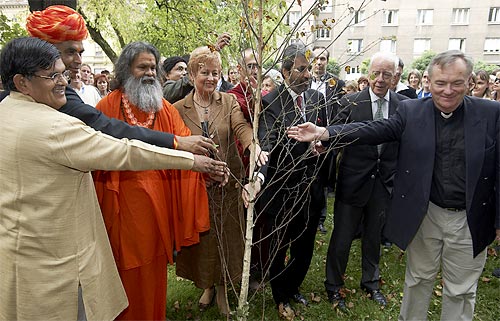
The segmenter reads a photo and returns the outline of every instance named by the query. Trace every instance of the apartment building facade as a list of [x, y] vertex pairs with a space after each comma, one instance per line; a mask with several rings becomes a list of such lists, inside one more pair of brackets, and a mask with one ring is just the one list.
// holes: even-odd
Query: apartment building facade
[[[340, 76], [346, 79], [356, 79], [359, 75], [361, 62], [377, 51], [389, 51], [401, 57], [406, 65], [410, 65], [413, 60], [421, 56], [424, 51], [430, 50], [436, 53], [450, 49], [462, 50], [476, 61], [500, 65], [500, 0], [419, 0], [415, 1], [401, 0], [330, 0], [322, 2], [310, 0], [302, 2], [301, 7], [294, 1], [290, 9], [287, 20], [292, 28], [294, 20], [302, 23], [296, 26], [302, 33], [302, 40], [311, 47], [315, 45], [327, 47], [331, 56], [344, 67]], [[311, 9], [316, 10], [317, 16], [310, 15]]]

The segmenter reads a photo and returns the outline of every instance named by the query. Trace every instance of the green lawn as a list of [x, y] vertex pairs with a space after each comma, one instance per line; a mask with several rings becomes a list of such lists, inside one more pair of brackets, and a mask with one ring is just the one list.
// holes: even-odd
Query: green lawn
[[[328, 303], [324, 286], [326, 253], [332, 228], [332, 216], [331, 210], [325, 226], [329, 229], [327, 235], [317, 234], [315, 254], [307, 276], [300, 291], [310, 299], [313, 295], [321, 301], [315, 303], [310, 300], [310, 306], [306, 308], [301, 306], [293, 306], [301, 314], [294, 320], [397, 320], [401, 303], [404, 278], [405, 256], [397, 247], [393, 246], [389, 249], [383, 249], [380, 265], [381, 274], [383, 282], [381, 289], [388, 299], [388, 304], [385, 308], [381, 308], [368, 298], [359, 288], [359, 283], [361, 271], [360, 254], [360, 240], [354, 240], [346, 275], [346, 302], [350, 308], [348, 313], [343, 314], [335, 309]], [[198, 311], [197, 303], [202, 291], [194, 287], [191, 282], [176, 278], [174, 268], [170, 266], [168, 281], [167, 319], [171, 321], [184, 320], [224, 320], [219, 314], [216, 304], [203, 313]], [[475, 314], [475, 320], [487, 321], [500, 320], [500, 279], [493, 277], [492, 272], [496, 267], [500, 267], [500, 257], [489, 255], [485, 268], [480, 280], [477, 295]], [[249, 303], [250, 315], [248, 320], [278, 320], [278, 314], [271, 295], [270, 286], [266, 285], [265, 289], [249, 296]], [[440, 299], [441, 287], [438, 279], [430, 305], [429, 320], [439, 320], [440, 314]], [[234, 293], [229, 293], [230, 303], [234, 309], [237, 304], [237, 299]], [[329, 205], [331, 209], [333, 199], [329, 199]]]

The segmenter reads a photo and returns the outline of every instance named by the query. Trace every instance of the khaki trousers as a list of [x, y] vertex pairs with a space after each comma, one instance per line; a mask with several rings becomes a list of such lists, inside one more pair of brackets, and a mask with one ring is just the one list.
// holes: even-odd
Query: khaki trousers
[[406, 252], [407, 258], [404, 289], [403, 294], [403, 300], [398, 320], [427, 320], [427, 314], [436, 276], [441, 266], [443, 283], [441, 320], [472, 320], [474, 311], [476, 292], [478, 281], [486, 261], [486, 249], [473, 259], [472, 241], [468, 225], [465, 210], [460, 212], [450, 211], [429, 203], [428, 211], [414, 238], [409, 245]]

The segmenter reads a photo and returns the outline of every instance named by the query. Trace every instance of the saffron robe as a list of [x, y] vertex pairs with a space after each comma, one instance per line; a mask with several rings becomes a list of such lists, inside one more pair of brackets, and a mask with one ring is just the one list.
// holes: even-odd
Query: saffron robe
[[[172, 263], [174, 246], [179, 252], [181, 247], [199, 243], [199, 233], [209, 229], [208, 199], [202, 174], [190, 171], [168, 170], [156, 170], [154, 171], [97, 171], [93, 173], [98, 198], [116, 263], [129, 300], [129, 306], [118, 318], [127, 319], [156, 320], [165, 318], [167, 285], [166, 280], [166, 262]], [[191, 134], [174, 107], [163, 99], [163, 108], [157, 113], [152, 129], [184, 136]], [[103, 98], [96, 107], [109, 117], [125, 120], [121, 101], [122, 91], [117, 89]], [[132, 111], [139, 122], [145, 122], [148, 115], [131, 105]]]

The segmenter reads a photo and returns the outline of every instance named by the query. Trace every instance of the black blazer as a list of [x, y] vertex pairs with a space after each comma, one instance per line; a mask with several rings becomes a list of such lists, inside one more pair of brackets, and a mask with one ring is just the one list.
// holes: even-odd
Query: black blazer
[[326, 112], [329, 121], [328, 125], [329, 125], [338, 112], [335, 107], [338, 101], [345, 93], [343, 89], [345, 82], [336, 76], [332, 74], [327, 72], [322, 76], [320, 80], [325, 82], [325, 93], [326, 97], [325, 98], [327, 103]]
[[[311, 154], [309, 143], [301, 143], [287, 137], [286, 129], [290, 126], [305, 122], [295, 106], [292, 97], [282, 84], [279, 88], [264, 96], [262, 102], [263, 110], [260, 116], [258, 134], [262, 150], [270, 152], [268, 163], [261, 167], [260, 172], [264, 174], [265, 180], [263, 187], [264, 192], [259, 197], [259, 201], [272, 212], [278, 213], [292, 193], [298, 193], [297, 187], [300, 185], [305, 186], [314, 181], [317, 175], [316, 168], [319, 164], [320, 158]], [[322, 125], [326, 124], [325, 100], [323, 95], [315, 90], [310, 89], [303, 93], [307, 121]]]
[[[376, 145], [347, 145], [343, 150], [339, 164], [336, 191], [336, 197], [346, 204], [361, 207], [365, 206], [369, 199], [373, 188], [376, 176], [380, 176], [380, 179], [390, 194], [392, 190], [393, 184], [393, 179], [396, 169], [396, 164], [398, 149], [398, 142], [391, 142], [382, 145], [380, 157]], [[344, 96], [340, 101], [338, 105], [339, 113], [335, 119], [335, 123], [343, 124], [362, 121], [373, 120], [372, 104], [368, 88], [365, 88], [363, 91]], [[400, 101], [408, 98], [390, 91], [389, 104], [389, 116], [394, 114]]]
[[399, 91], [398, 94], [400, 94], [412, 99], [417, 99], [418, 97], [415, 89], [410, 87], [409, 88]]
[[173, 143], [174, 135], [170, 133], [166, 133], [152, 130], [138, 126], [131, 126], [120, 120], [108, 117], [100, 111], [93, 107], [84, 103], [75, 91], [67, 85], [65, 93], [67, 99], [67, 103], [59, 109], [59, 111], [79, 119], [85, 123], [86, 125], [111, 136], [121, 139], [122, 138], [135, 139], [161, 147], [173, 148]]
[[[387, 237], [404, 250], [414, 237], [428, 209], [433, 171], [435, 152], [435, 119], [434, 104], [431, 97], [417, 100], [407, 100], [400, 103], [396, 113], [388, 120], [357, 124], [329, 126], [330, 136], [335, 136], [337, 132], [344, 132], [343, 140], [355, 141], [355, 144], [377, 144], [390, 141], [399, 141], [400, 145], [393, 192], [384, 232]], [[469, 228], [472, 236], [474, 257], [486, 248], [495, 239], [495, 230], [500, 227], [500, 103], [479, 98], [464, 96], [464, 123], [466, 163], [466, 211]]]

